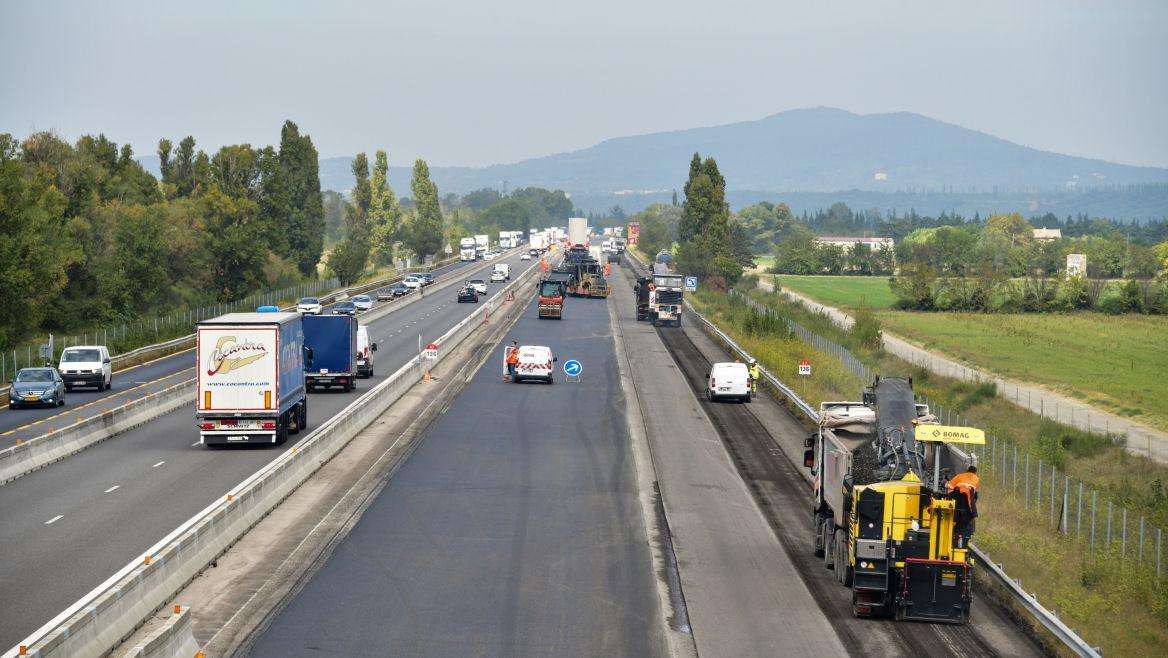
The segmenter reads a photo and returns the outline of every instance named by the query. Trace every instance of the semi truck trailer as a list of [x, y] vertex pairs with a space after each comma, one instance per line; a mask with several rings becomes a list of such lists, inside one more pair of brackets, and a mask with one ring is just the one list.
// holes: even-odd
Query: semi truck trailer
[[305, 349], [303, 323], [300, 313], [266, 312], [262, 313], [231, 313], [200, 322], [196, 329], [197, 379], [196, 421], [200, 432], [200, 443], [210, 447], [238, 444], [281, 444], [307, 426], [307, 404], [304, 370], [305, 360], [311, 360], [311, 351]]
[[313, 353], [313, 362], [305, 367], [305, 385], [310, 390], [321, 388], [339, 387], [348, 392], [355, 388], [359, 374], [358, 353], [358, 322], [356, 317], [347, 315], [322, 315], [304, 317], [304, 343]]

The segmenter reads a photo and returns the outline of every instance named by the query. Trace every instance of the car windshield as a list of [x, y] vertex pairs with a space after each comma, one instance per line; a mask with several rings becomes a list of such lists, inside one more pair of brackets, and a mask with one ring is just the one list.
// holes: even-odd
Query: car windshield
[[540, 292], [540, 296], [549, 297], [561, 296], [561, 284], [558, 282], [545, 282], [541, 284]]
[[96, 349], [77, 349], [75, 350], [66, 350], [62, 355], [61, 362], [96, 362], [101, 360], [100, 351]]
[[336, 305], [336, 308], [344, 309], [349, 308], [353, 308], [354, 306], [353, 302], [341, 302]]
[[353, 298], [354, 303], [355, 302], [361, 302], [370, 301], [369, 297], [365, 295], [361, 295]]
[[53, 377], [51, 369], [25, 369], [18, 372], [15, 382], [49, 382], [53, 381]]
[[470, 281], [471, 284], [481, 284], [485, 283], [483, 280], [479, 279], [475, 279]]
[[305, 297], [300, 300], [300, 304], [310, 305], [319, 303], [318, 299], [314, 297]]

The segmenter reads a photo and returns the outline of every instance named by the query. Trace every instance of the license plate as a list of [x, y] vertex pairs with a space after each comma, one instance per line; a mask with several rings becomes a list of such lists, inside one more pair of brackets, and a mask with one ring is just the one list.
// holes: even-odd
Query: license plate
[[316, 378], [314, 381], [317, 383], [325, 384], [333, 382], [331, 378]]
[[322, 374], [328, 374], [330, 370], [326, 369], [321, 369], [320, 372]]
[[230, 442], [244, 442], [248, 441], [248, 436], [244, 435], [231, 435], [226, 437], [226, 440]]
[[723, 392], [731, 390], [730, 389], [730, 387], [719, 387], [718, 391], [723, 391]]
[[29, 401], [35, 401], [40, 399], [40, 396], [34, 395], [26, 395], [25, 397], [24, 395], [24, 400]]

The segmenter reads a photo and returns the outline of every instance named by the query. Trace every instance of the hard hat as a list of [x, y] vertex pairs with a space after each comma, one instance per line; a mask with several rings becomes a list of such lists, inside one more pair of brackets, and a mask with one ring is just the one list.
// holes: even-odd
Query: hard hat
[[749, 364], [754, 365], [758, 362], [757, 361], [756, 359], [752, 357], [753, 358], [749, 358]]

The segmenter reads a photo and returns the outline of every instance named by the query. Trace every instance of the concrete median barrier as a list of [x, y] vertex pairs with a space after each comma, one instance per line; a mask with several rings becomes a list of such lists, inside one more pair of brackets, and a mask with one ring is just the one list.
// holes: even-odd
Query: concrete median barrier
[[[15, 647], [4, 654], [4, 658], [21, 655], [94, 657], [106, 655], [215, 559], [420, 380], [419, 359], [415, 357], [307, 436], [304, 440], [284, 452], [172, 532]], [[521, 304], [506, 301], [510, 291], [518, 301], [531, 291], [539, 269], [533, 264], [478, 309], [435, 341], [440, 347], [440, 361], [482, 325], [485, 315], [497, 313], [504, 303]]]

